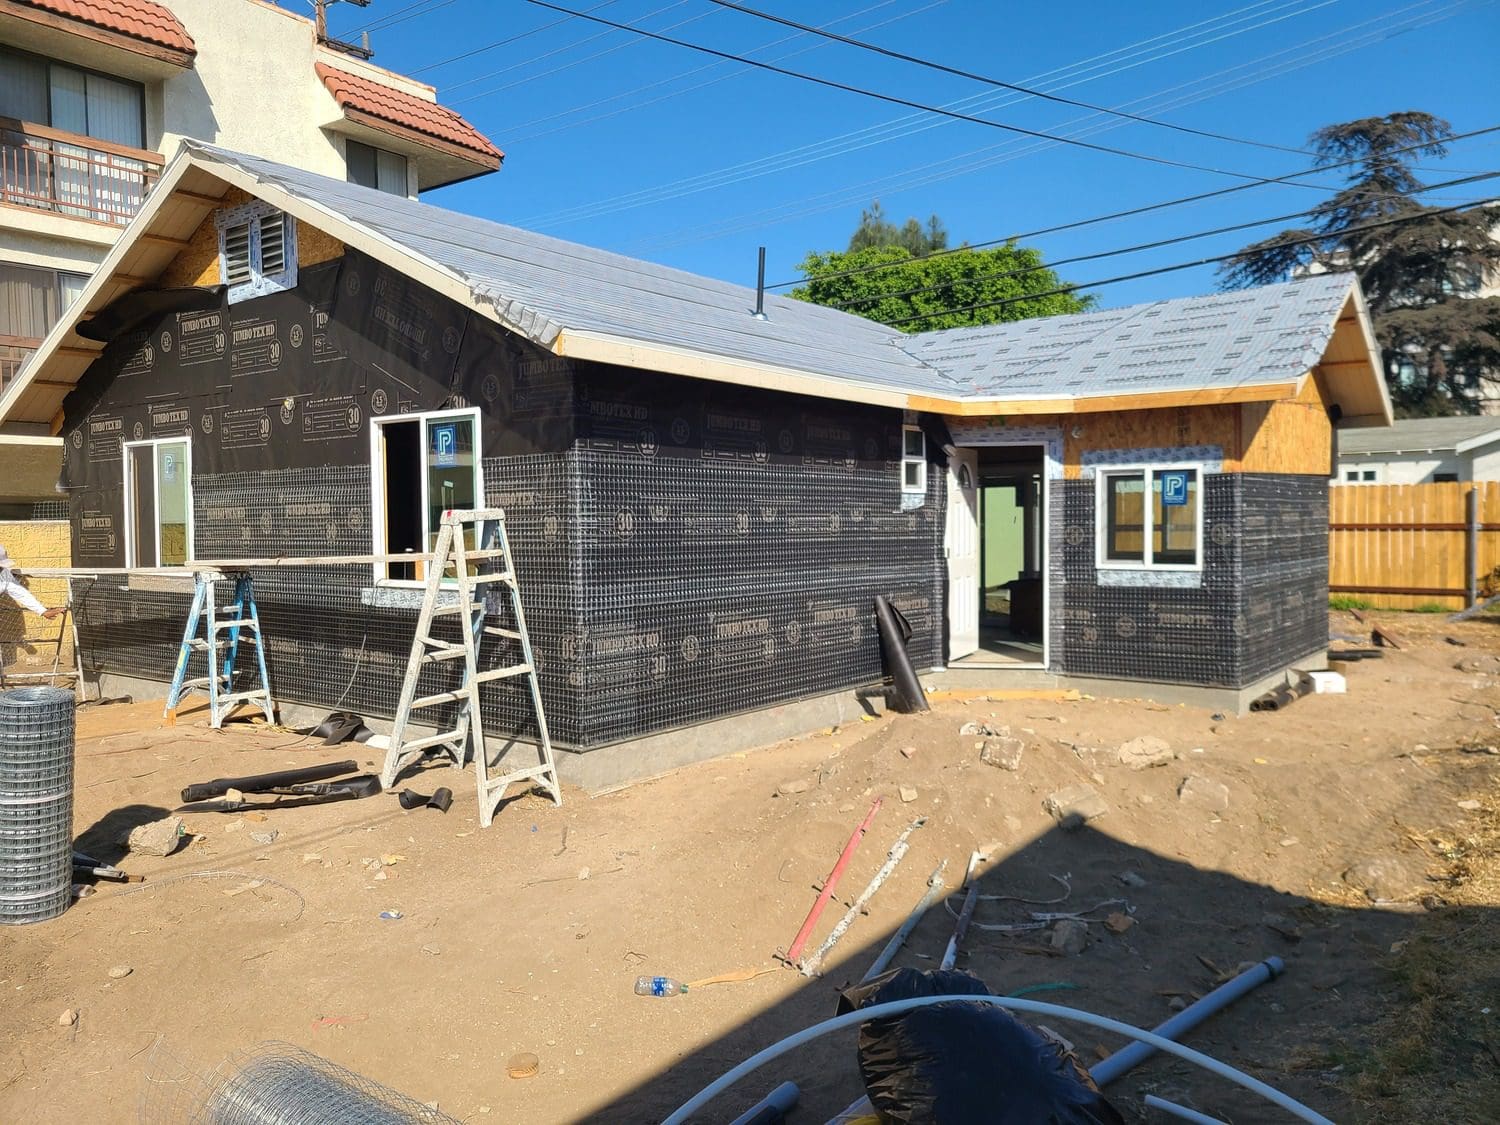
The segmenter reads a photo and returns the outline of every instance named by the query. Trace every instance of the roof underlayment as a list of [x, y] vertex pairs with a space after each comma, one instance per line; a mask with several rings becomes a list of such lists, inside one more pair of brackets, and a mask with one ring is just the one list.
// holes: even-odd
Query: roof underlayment
[[241, 187], [562, 356], [843, 399], [957, 414], [1027, 414], [1277, 400], [1296, 395], [1316, 367], [1324, 374], [1348, 425], [1388, 425], [1391, 411], [1364, 302], [1352, 274], [1321, 275], [1254, 289], [1089, 313], [911, 335], [846, 313], [775, 295], [765, 297], [765, 319], [755, 318], [752, 289], [522, 230], [200, 143], [189, 143], [80, 297], [0, 403], [0, 421], [49, 423], [99, 345], [75, 335], [74, 325], [165, 267], [181, 241], [211, 212], [224, 184]]

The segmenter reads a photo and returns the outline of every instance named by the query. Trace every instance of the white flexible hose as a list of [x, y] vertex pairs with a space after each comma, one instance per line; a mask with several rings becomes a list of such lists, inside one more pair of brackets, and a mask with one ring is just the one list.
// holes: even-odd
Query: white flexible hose
[[1161, 1036], [1114, 1019], [1054, 1004], [1020, 998], [979, 995], [916, 997], [877, 1005], [832, 1018], [800, 1031], [768, 1047], [734, 1067], [690, 1099], [665, 1120], [662, 1125], [684, 1125], [693, 1114], [749, 1073], [810, 1041], [839, 1030], [938, 1003], [968, 1002], [994, 1005], [1004, 1009], [1066, 1019], [1103, 1029], [1147, 1044], [1195, 1064], [1274, 1103], [1309, 1125], [1335, 1125], [1328, 1119], [1272, 1087], [1209, 1056]]

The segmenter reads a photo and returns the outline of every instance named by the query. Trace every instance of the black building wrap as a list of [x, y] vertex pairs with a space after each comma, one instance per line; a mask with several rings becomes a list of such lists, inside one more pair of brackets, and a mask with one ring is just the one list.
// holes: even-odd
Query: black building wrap
[[[234, 304], [159, 316], [110, 346], [66, 404], [64, 482], [72, 493], [75, 565], [123, 565], [123, 443], [150, 437], [191, 436], [195, 558], [371, 553], [371, 417], [473, 405], [481, 408], [486, 503], [506, 510], [551, 732], [560, 745], [582, 749], [880, 679], [872, 598], [888, 595], [914, 624], [913, 657], [920, 668], [940, 663], [943, 628], [942, 474], [934, 468], [922, 506], [901, 510], [900, 412], [567, 361], [550, 355], [352, 250], [342, 261], [302, 270], [295, 290]], [[421, 591], [375, 586], [370, 566], [270, 568], [254, 574], [273, 689], [279, 699], [382, 716], [394, 714]], [[139, 581], [103, 580], [80, 586], [79, 620], [85, 658], [91, 668], [166, 680], [176, 656], [189, 598], [185, 592], [147, 592]], [[505, 680], [485, 688], [486, 729], [526, 732], [523, 684]]]
[[1094, 480], [1053, 480], [1051, 487], [1051, 657], [1053, 670], [1071, 674], [1234, 688], [1247, 686], [1327, 646], [1326, 611], [1328, 563], [1327, 484], [1321, 477], [1222, 473], [1204, 477], [1203, 570], [1195, 585], [1185, 587], [1102, 585], [1096, 564]]

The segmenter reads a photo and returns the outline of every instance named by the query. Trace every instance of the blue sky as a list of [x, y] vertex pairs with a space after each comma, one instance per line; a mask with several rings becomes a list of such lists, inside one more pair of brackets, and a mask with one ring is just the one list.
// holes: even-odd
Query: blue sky
[[[587, 23], [517, 0], [376, 0], [367, 9], [340, 2], [329, 13], [332, 34], [352, 39], [369, 26], [377, 63], [436, 85], [440, 100], [468, 116], [507, 153], [499, 174], [425, 195], [428, 202], [753, 286], [757, 246], [768, 247], [768, 282], [790, 280], [808, 250], [843, 249], [864, 205], [878, 197], [891, 217], [940, 215], [955, 240], [984, 241], [1232, 185], [1236, 178], [1054, 144], [832, 90]], [[1050, 4], [967, 0], [746, 0], [747, 5], [976, 73], [1196, 129], [1297, 149], [1320, 125], [1412, 108], [1436, 113], [1461, 133], [1500, 123], [1500, 0], [1207, 0]], [[873, 55], [696, 0], [556, 0], [564, 6], [859, 87], [1008, 124], [1201, 166], [1259, 176], [1283, 176], [1307, 166], [1303, 156], [1105, 117]], [[1328, 195], [1312, 188], [1278, 185], [1024, 241], [1055, 260], [1299, 211]], [[1060, 269], [1067, 281], [1094, 280], [1228, 252], [1294, 221]], [[1090, 289], [1105, 306], [1211, 291], [1217, 286], [1212, 266]], [[1500, 133], [1456, 144], [1445, 160], [1424, 162], [1428, 182], [1500, 168]], [[1428, 194], [1430, 202], [1452, 203], [1500, 195], [1500, 180]]]

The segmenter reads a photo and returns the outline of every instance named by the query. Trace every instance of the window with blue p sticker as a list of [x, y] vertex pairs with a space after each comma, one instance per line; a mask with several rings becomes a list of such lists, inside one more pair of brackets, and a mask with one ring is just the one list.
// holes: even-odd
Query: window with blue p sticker
[[164, 477], [167, 482], [175, 482], [177, 474], [177, 460], [176, 455], [172, 452], [164, 452], [162, 456], [162, 462]]
[[430, 448], [433, 455], [433, 465], [440, 468], [455, 467], [458, 462], [458, 450], [457, 427], [455, 423], [430, 425], [429, 433]]
[[1161, 501], [1164, 507], [1186, 506], [1188, 502], [1188, 488], [1189, 472], [1181, 470], [1161, 472], [1157, 475], [1161, 485]]

